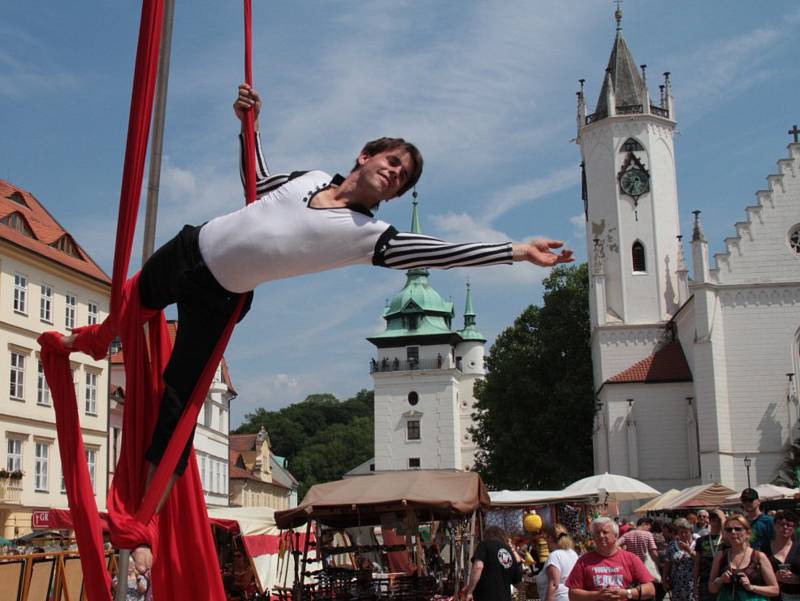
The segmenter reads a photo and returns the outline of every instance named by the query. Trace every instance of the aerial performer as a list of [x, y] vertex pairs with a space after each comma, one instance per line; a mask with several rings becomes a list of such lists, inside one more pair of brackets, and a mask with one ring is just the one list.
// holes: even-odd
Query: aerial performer
[[[539, 239], [526, 243], [451, 243], [426, 235], [400, 232], [389, 224], [375, 218], [373, 212], [381, 202], [400, 197], [415, 186], [423, 170], [423, 157], [414, 145], [400, 138], [381, 138], [366, 143], [347, 176], [333, 175], [317, 170], [271, 175], [262, 152], [257, 122], [262, 103], [259, 93], [248, 84], [241, 84], [233, 109], [244, 130], [246, 113], [252, 110], [256, 125], [257, 200], [236, 211], [217, 217], [200, 226], [188, 225], [153, 254], [143, 267], [138, 280], [141, 305], [157, 311], [176, 303], [179, 324], [173, 350], [163, 375], [164, 391], [153, 437], [147, 452], [148, 484], [182, 415], [196, 383], [222, 333], [244, 296], [240, 321], [249, 308], [254, 288], [265, 282], [352, 265], [369, 263], [394, 269], [472, 267], [525, 261], [544, 267], [573, 262], [572, 251], [556, 240]], [[191, 436], [160, 502], [159, 509], [186, 468], [192, 446]], [[133, 555], [138, 570], [148, 569], [152, 561], [149, 548], [138, 547]], [[62, 338], [62, 345], [71, 350], [77, 334]], [[242, 159], [246, 151], [242, 137]]]

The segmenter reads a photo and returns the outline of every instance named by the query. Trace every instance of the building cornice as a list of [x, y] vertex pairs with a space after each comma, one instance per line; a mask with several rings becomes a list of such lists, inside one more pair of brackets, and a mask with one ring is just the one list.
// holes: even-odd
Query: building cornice
[[52, 260], [32, 250], [17, 244], [9, 240], [0, 238], [0, 248], [7, 247], [11, 252], [7, 253], [22, 261], [34, 263], [35, 266], [56, 276], [73, 281], [81, 285], [93, 287], [110, 298], [111, 284], [107, 282], [89, 275], [67, 265], [60, 263], [56, 263]]
[[[0, 412], [0, 421], [4, 421], [9, 423], [29, 425], [29, 426], [44, 427], [53, 431], [53, 437], [56, 438], [56, 423], [35, 418]], [[108, 433], [106, 430], [100, 430], [81, 426], [81, 432], [84, 434], [107, 437]], [[90, 416], [94, 418], [95, 416]]]

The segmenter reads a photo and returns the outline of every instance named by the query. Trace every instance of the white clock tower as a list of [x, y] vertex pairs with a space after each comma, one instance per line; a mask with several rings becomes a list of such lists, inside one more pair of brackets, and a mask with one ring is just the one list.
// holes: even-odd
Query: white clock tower
[[[621, 389], [612, 393], [604, 384], [625, 369], [651, 355], [667, 341], [670, 335], [669, 321], [688, 297], [688, 274], [681, 248], [674, 147], [675, 115], [669, 73], [665, 73], [663, 84], [658, 86], [659, 104], [652, 103], [644, 65], [637, 65], [624, 39], [621, 24], [622, 12], [616, 10], [617, 31], [595, 111], [589, 114], [582, 82], [578, 97], [578, 143], [581, 150], [583, 174], [583, 191], [591, 285], [590, 299], [595, 387], [599, 402], [595, 427], [595, 471], [611, 470], [637, 477], [639, 473], [636, 445], [637, 414], [634, 409], [635, 399], [622, 397], [631, 392]], [[609, 427], [618, 423], [625, 424], [618, 432]], [[615, 438], [630, 439], [628, 445]], [[615, 457], [615, 448], [624, 450]]]

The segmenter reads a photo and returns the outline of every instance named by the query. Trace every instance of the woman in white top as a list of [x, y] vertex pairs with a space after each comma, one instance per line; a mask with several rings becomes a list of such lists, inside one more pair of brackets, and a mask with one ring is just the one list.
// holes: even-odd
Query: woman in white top
[[544, 532], [550, 551], [549, 557], [537, 577], [537, 583], [540, 601], [568, 601], [568, 589], [564, 584], [578, 559], [578, 555], [574, 550], [574, 541], [562, 524], [556, 524], [552, 527], [545, 527]]

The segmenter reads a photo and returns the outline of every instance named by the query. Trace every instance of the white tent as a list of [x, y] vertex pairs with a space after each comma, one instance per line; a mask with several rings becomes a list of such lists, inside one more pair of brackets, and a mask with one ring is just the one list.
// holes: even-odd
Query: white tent
[[[252, 561], [257, 580], [261, 590], [266, 591], [277, 585], [292, 587], [294, 580], [294, 571], [291, 566], [292, 554], [286, 551], [280, 558], [281, 532], [274, 521], [274, 509], [263, 507], [213, 507], [208, 509], [208, 514], [212, 522], [223, 527], [230, 526], [232, 522], [236, 522], [248, 555]], [[316, 569], [310, 563], [308, 569]], [[301, 540], [306, 535], [300, 534]]]
[[[771, 484], [762, 484], [753, 487], [758, 493], [760, 501], [771, 500], [793, 499], [800, 491], [800, 489], [784, 487]], [[736, 492], [726, 497], [726, 502], [739, 502], [740, 498], [741, 492]]]
[[626, 501], [651, 498], [660, 495], [659, 491], [640, 481], [626, 476], [604, 473], [579, 480], [566, 487], [561, 493], [575, 497], [592, 495], [599, 496], [601, 500]]
[[634, 513], [639, 514], [645, 514], [650, 511], [658, 511], [668, 507], [671, 501], [681, 494], [681, 491], [677, 489], [671, 489], [656, 497], [651, 499], [646, 503], [634, 510]]
[[585, 501], [598, 495], [565, 495], [563, 491], [514, 491], [505, 490], [501, 491], [489, 491], [492, 506], [525, 506], [561, 502], [570, 500], [579, 501]]

